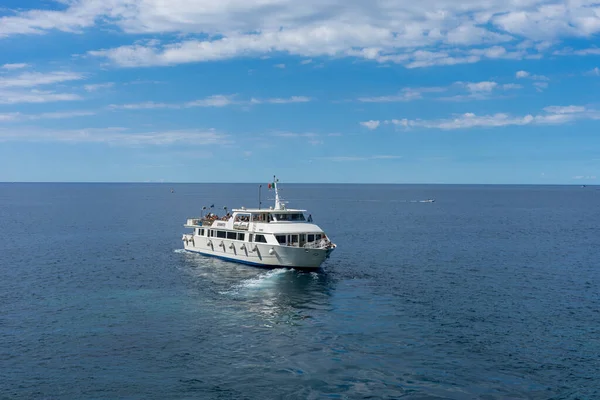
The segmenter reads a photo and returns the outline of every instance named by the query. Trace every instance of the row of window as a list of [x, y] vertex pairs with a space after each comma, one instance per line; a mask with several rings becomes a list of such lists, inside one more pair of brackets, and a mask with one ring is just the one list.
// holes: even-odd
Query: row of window
[[301, 245], [312, 242], [320, 240], [323, 236], [320, 234], [292, 234], [290, 235], [277, 235], [275, 236], [279, 244], [285, 245], [286, 243], [290, 245], [296, 244], [300, 241]]
[[[246, 232], [237, 232], [218, 230], [200, 228], [196, 231], [198, 235], [203, 236], [208, 235], [208, 237], [213, 237], [241, 241], [245, 241]], [[263, 234], [255, 234], [254, 237], [254, 242], [263, 243], [267, 242]], [[252, 242], [253, 236], [251, 233], [249, 236], [249, 242]]]

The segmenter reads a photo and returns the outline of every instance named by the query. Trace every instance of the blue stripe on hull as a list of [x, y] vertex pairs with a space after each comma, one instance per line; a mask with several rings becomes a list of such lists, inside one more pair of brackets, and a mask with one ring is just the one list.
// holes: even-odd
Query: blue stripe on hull
[[280, 265], [273, 265], [257, 263], [248, 261], [231, 258], [225, 256], [221, 256], [187, 249], [184, 249], [185, 251], [193, 253], [201, 254], [201, 255], [215, 258], [220, 259], [225, 261], [234, 262], [251, 266], [266, 268], [292, 268], [300, 270], [313, 270], [320, 269], [320, 267], [314, 268], [316, 267], [296, 267]]
[[203, 255], [227, 261], [240, 263], [243, 264], [252, 266], [263, 267], [275, 268], [278, 267], [286, 267], [284, 266], [277, 266], [258, 263], [242, 260], [231, 258], [225, 256], [221, 256], [192, 250], [185, 249], [186, 251]]

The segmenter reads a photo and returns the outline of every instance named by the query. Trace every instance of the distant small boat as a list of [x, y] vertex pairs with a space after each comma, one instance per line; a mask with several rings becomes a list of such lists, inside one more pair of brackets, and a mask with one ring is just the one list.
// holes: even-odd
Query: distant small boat
[[171, 193], [174, 193], [174, 189], [171, 189]]
[[426, 203], [432, 203], [436, 201], [433, 199], [428, 199], [426, 200], [422, 200], [419, 202]]

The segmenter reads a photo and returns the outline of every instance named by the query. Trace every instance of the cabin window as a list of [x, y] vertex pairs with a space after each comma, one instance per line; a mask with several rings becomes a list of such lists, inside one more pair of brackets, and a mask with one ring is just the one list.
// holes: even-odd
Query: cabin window
[[298, 235], [291, 235], [291, 241], [290, 245], [297, 245], [298, 243]]
[[267, 242], [264, 236], [265, 235], [257, 234], [255, 236], [255, 240], [253, 241], [260, 243], [265, 243]]
[[315, 241], [315, 235], [313, 234], [308, 234], [307, 237], [308, 242], [312, 242]]
[[245, 239], [245, 233], [238, 233], [237, 236], [237, 240], [244, 241]]
[[306, 234], [302, 234], [298, 235], [300, 236], [300, 241], [302, 244], [306, 242]]
[[227, 239], [229, 239], [236, 240], [237, 236], [237, 233], [235, 232], [227, 232]]
[[214, 230], [210, 230], [209, 233], [209, 237], [213, 237], [214, 235]]
[[317, 234], [316, 233], [315, 238], [317, 241], [321, 239], [321, 234]]
[[226, 232], [224, 231], [217, 231], [217, 237], [220, 238], [226, 238]]
[[286, 244], [286, 236], [284, 235], [276, 235], [276, 238], [279, 244], [284, 245]]

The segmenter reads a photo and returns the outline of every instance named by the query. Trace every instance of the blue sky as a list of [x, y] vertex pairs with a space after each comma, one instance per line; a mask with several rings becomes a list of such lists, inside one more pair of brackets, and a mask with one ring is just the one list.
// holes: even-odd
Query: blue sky
[[403, 0], [195, 0], [137, 0], [4, 0], [0, 9], [0, 181], [205, 182], [263, 182], [276, 173], [285, 182], [484, 183], [595, 184], [600, 174], [600, 3], [595, 1], [497, 0], [423, 0], [417, 3]]

